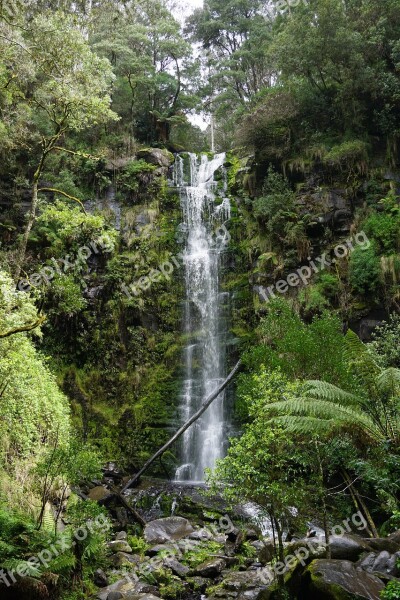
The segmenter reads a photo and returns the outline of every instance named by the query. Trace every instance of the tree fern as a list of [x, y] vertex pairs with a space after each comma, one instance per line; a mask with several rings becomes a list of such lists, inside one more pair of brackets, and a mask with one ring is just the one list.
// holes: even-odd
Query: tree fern
[[346, 406], [359, 406], [360, 401], [357, 396], [342, 389], [332, 384], [323, 381], [313, 380], [309, 380], [306, 385], [307, 395], [312, 397], [324, 399], [328, 401], [337, 403]]
[[271, 406], [270, 412], [278, 415], [278, 419], [274, 418], [273, 423], [280, 422], [290, 429], [297, 428], [299, 423], [298, 418], [302, 418], [301, 425], [303, 431], [311, 434], [316, 432], [315, 424], [318, 423], [318, 429], [322, 428], [326, 431], [331, 430], [337, 430], [346, 426], [350, 426], [355, 427], [366, 434], [367, 436], [376, 441], [383, 441], [384, 437], [372, 419], [360, 409], [343, 406], [324, 400], [316, 398], [303, 398], [273, 403]]
[[392, 395], [398, 395], [400, 390], [400, 369], [395, 368], [391, 367], [381, 372], [376, 381], [378, 386], [380, 390], [384, 392], [388, 392]]

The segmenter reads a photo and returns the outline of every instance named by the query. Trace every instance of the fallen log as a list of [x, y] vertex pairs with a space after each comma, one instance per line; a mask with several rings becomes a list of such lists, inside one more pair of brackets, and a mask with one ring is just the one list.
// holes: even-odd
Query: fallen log
[[232, 381], [242, 367], [242, 363], [239, 359], [239, 361], [222, 384], [214, 392], [209, 395], [196, 413], [171, 437], [169, 441], [150, 458], [141, 469], [124, 487], [121, 491], [121, 495], [123, 493], [132, 487], [138, 482], [140, 478], [154, 462], [168, 450], [179, 438], [208, 408], [212, 403]]

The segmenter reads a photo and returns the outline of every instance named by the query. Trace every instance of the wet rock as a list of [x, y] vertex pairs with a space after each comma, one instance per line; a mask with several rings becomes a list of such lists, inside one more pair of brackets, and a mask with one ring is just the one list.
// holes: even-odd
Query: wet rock
[[98, 502], [110, 496], [110, 491], [103, 486], [100, 485], [93, 488], [88, 492], [88, 498], [93, 501]]
[[244, 531], [247, 540], [252, 541], [261, 540], [262, 536], [261, 530], [255, 527], [246, 527]]
[[227, 539], [225, 545], [225, 552], [227, 556], [234, 556], [238, 551], [242, 543], [244, 542], [245, 538], [244, 532], [237, 528], [233, 528], [227, 535]]
[[120, 552], [128, 554], [132, 554], [132, 549], [127, 542], [128, 541], [122, 540], [116, 540], [108, 543], [108, 547], [111, 551], [115, 553]]
[[153, 586], [151, 586], [143, 582], [135, 582], [125, 579], [117, 582], [98, 592], [96, 596], [97, 600], [108, 600], [111, 598], [129, 600], [159, 600], [159, 591]]
[[341, 560], [323, 560], [319, 559], [312, 562], [307, 569], [303, 581], [305, 583], [307, 595], [316, 599], [321, 598], [325, 600], [351, 600], [355, 597], [367, 600], [380, 600], [380, 594], [385, 586], [379, 578], [364, 571], [358, 570], [352, 562]]
[[103, 570], [99, 569], [95, 571], [93, 578], [94, 584], [99, 587], [104, 588], [102, 587], [107, 587], [109, 584], [107, 576]]
[[160, 593], [157, 587], [148, 584], [144, 582], [138, 582], [135, 587], [135, 591], [137, 594], [141, 594], [152, 595], [158, 597], [160, 596]]
[[253, 541], [251, 545], [255, 548], [257, 552], [257, 556], [259, 560], [262, 564], [264, 566], [268, 563], [272, 561], [275, 555], [274, 543], [271, 541], [262, 542], [261, 540]]
[[329, 540], [330, 544], [332, 559], [340, 559], [344, 560], [357, 561], [362, 553], [370, 551], [372, 549], [368, 544], [368, 540], [355, 536], [346, 535], [344, 536], [331, 536]]
[[390, 554], [394, 554], [400, 550], [400, 537], [398, 542], [390, 538], [374, 538], [368, 539], [368, 543], [370, 547], [374, 550], [378, 552], [385, 551], [389, 552]]
[[199, 529], [190, 534], [189, 539], [199, 541], [209, 540], [213, 537], [211, 532], [209, 530], [205, 529]]
[[388, 540], [397, 544], [400, 546], [400, 530], [397, 531], [393, 533], [388, 536]]
[[135, 583], [127, 580], [128, 579], [123, 579], [105, 588], [98, 592], [96, 596], [97, 600], [109, 600], [109, 595], [113, 593], [117, 593], [121, 594], [121, 598], [127, 595], [135, 592]]
[[177, 546], [170, 544], [159, 544], [157, 545], [152, 547], [145, 552], [146, 556], [152, 557], [156, 556], [162, 552], [167, 552], [172, 553], [179, 557], [183, 555], [182, 554]]
[[198, 576], [194, 576], [194, 577], [187, 578], [186, 580], [192, 589], [196, 592], [204, 593], [207, 588], [213, 584], [212, 580], [210, 579]]
[[128, 536], [127, 537], [127, 532], [123, 531], [121, 531], [116, 534], [116, 540], [122, 540], [126, 541]]
[[226, 566], [225, 560], [220, 558], [215, 558], [206, 561], [197, 567], [194, 574], [207, 578], [213, 578], [218, 577]]
[[117, 591], [118, 592], [112, 592], [107, 596], [107, 600], [120, 600], [124, 598], [123, 594]]
[[8, 587], [4, 584], [0, 583], [0, 596], [1, 600], [48, 600], [50, 596], [47, 586], [42, 582], [30, 577], [24, 577], [17, 581], [15, 584]]
[[122, 552], [118, 552], [111, 557], [111, 562], [115, 568], [120, 568], [125, 566], [138, 565], [141, 561], [140, 556]]
[[222, 590], [220, 594], [216, 593], [215, 596], [228, 598], [233, 597], [243, 600], [268, 600], [272, 590], [274, 576], [271, 569], [268, 568], [264, 569], [258, 569], [253, 571], [239, 572], [231, 572], [225, 575], [221, 585]]
[[399, 577], [400, 573], [400, 570], [397, 566], [400, 556], [400, 552], [391, 555], [388, 551], [383, 551], [378, 554], [370, 554], [361, 560], [358, 564], [361, 569], [367, 572], [372, 573], [380, 574], [391, 577]]
[[189, 573], [190, 569], [175, 559], [165, 559], [164, 563], [174, 574], [181, 578], [184, 578]]
[[169, 518], [159, 519], [151, 522], [146, 525], [144, 531], [144, 536], [147, 543], [152, 544], [163, 544], [169, 541], [176, 541], [188, 536], [193, 533], [194, 529], [188, 520], [181, 517], [167, 517]]
[[168, 168], [172, 165], [175, 160], [173, 154], [168, 151], [163, 149], [153, 148], [145, 149], [139, 151], [137, 155], [138, 159], [142, 159], [150, 164], [155, 165], [159, 167]]
[[233, 591], [239, 592], [269, 585], [274, 580], [274, 576], [272, 570], [268, 568], [264, 568], [253, 571], [235, 572], [229, 573], [224, 579], [222, 583], [224, 588]]
[[290, 543], [285, 546], [285, 553], [287, 561], [291, 557], [295, 557], [297, 561], [300, 560], [307, 564], [311, 562], [312, 560], [326, 557], [326, 548], [325, 543], [316, 538], [306, 538], [308, 539], [298, 540]]

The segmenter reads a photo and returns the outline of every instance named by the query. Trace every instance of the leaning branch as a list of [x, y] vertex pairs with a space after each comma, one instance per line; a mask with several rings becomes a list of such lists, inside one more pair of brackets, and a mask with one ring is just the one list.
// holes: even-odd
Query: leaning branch
[[231, 382], [234, 378], [242, 366], [242, 362], [239, 361], [224, 382], [210, 395], [206, 399], [199, 410], [174, 434], [167, 443], [150, 458], [143, 467], [125, 486], [120, 493], [123, 493], [133, 486], [154, 462], [167, 451], [184, 432], [205, 412], [212, 403]]
[[15, 334], [31, 331], [43, 324], [47, 317], [43, 316], [37, 320], [37, 321], [32, 324], [28, 324], [17, 328], [15, 328], [3, 333], [0, 332], [0, 339], [9, 337]]
[[56, 193], [76, 202], [80, 205], [82, 209], [86, 216], [87, 213], [82, 202], [82, 201], [75, 197], [68, 194], [67, 193], [55, 188], [40, 188], [42, 189], [38, 189], [38, 193], [43, 192], [47, 192]]

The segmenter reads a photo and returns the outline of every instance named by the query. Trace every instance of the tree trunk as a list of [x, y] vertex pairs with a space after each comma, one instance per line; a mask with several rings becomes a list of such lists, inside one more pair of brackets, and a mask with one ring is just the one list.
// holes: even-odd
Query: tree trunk
[[241, 361], [239, 361], [229, 375], [218, 389], [215, 390], [204, 402], [199, 410], [174, 434], [167, 443], [150, 458], [143, 467], [125, 486], [121, 492], [122, 493], [131, 488], [157, 459], [164, 454], [183, 433], [203, 414], [212, 403], [229, 384], [234, 378], [242, 365]]
[[25, 258], [29, 237], [36, 218], [36, 214], [38, 201], [38, 185], [39, 175], [37, 172], [35, 175], [32, 192], [32, 196], [31, 205], [26, 226], [18, 252], [17, 262], [14, 277], [15, 282], [18, 283]]

